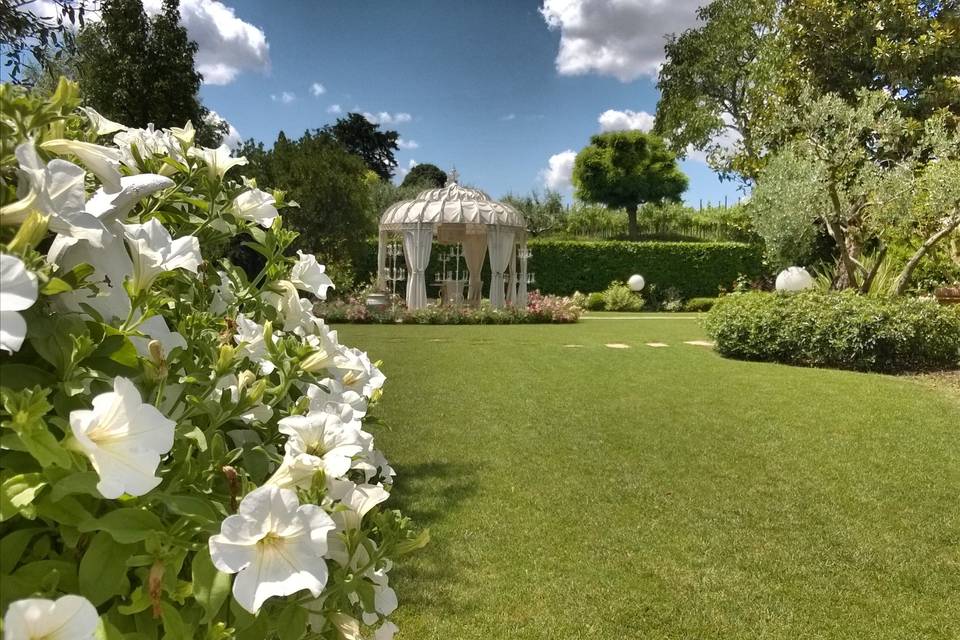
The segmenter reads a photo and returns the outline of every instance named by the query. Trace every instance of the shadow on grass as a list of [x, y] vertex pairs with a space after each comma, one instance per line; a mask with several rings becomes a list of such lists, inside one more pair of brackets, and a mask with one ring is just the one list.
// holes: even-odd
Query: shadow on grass
[[401, 560], [396, 570], [398, 576], [396, 580], [403, 604], [417, 610], [421, 615], [452, 614], [463, 611], [467, 603], [456, 602], [451, 596], [449, 586], [456, 584], [465, 568], [462, 559], [454, 558], [452, 551], [459, 543], [460, 533], [452, 540], [447, 523], [461, 521], [457, 513], [477, 490], [477, 476], [481, 470], [475, 465], [434, 461], [417, 464], [397, 466], [398, 477], [392, 493], [391, 506], [400, 510], [414, 522], [417, 527], [431, 529], [431, 540], [428, 546]]

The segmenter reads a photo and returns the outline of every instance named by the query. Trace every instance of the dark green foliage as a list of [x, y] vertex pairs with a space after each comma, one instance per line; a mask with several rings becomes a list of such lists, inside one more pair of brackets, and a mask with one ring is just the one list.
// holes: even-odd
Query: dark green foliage
[[413, 167], [407, 174], [401, 184], [401, 187], [405, 187], [418, 186], [422, 189], [440, 188], [446, 185], [447, 179], [447, 173], [435, 165], [428, 163], [421, 163]]
[[640, 204], [678, 201], [688, 185], [688, 180], [676, 164], [676, 157], [666, 146], [661, 137], [638, 131], [617, 131], [592, 136], [590, 145], [578, 152], [574, 165], [573, 178], [577, 197], [584, 201], [605, 204], [610, 207], [627, 209], [629, 238], [636, 239], [638, 235], [637, 220], [637, 209]]
[[593, 292], [587, 295], [586, 300], [585, 309], [592, 311], [602, 311], [605, 307], [605, 302], [603, 292]]
[[717, 302], [718, 298], [710, 297], [696, 297], [688, 300], [684, 303], [683, 310], [689, 312], [705, 312], [710, 310]]
[[809, 291], [795, 294], [750, 293], [725, 296], [718, 301], [707, 317], [706, 328], [721, 355], [739, 359], [767, 361], [806, 366], [818, 366], [881, 372], [908, 371], [956, 367], [960, 361], [960, 309], [938, 305], [935, 301], [915, 298], [875, 298], [863, 296], [850, 291], [832, 292]]
[[607, 311], [622, 312], [638, 312], [642, 310], [644, 305], [644, 299], [640, 294], [633, 292], [623, 281], [613, 281], [601, 294], [603, 302], [603, 309]]
[[206, 122], [209, 111], [200, 103], [199, 92], [202, 76], [193, 68], [197, 45], [191, 41], [179, 20], [179, 0], [164, 0], [161, 13], [151, 18], [146, 15], [141, 0], [104, 0], [100, 12], [101, 20], [83, 27], [77, 40], [77, 58], [80, 88], [85, 101], [106, 117], [129, 126], [143, 128], [152, 122], [157, 128], [182, 126], [189, 120], [197, 130], [196, 141], [201, 146], [217, 146], [225, 132], [226, 125]]
[[295, 201], [301, 206], [285, 210], [284, 218], [299, 235], [295, 247], [314, 253], [328, 265], [337, 263], [338, 269], [329, 268], [332, 274], [349, 267], [349, 263], [363, 259], [369, 248], [366, 239], [376, 231], [376, 219], [371, 215], [369, 190], [366, 179], [367, 170], [361, 158], [347, 152], [325, 131], [306, 132], [299, 140], [289, 140], [282, 131], [272, 149], [266, 150], [262, 144], [249, 140], [237, 151], [249, 159], [244, 172], [264, 185], [274, 185], [287, 193], [287, 199]]
[[740, 273], [755, 277], [763, 274], [762, 251], [757, 247], [741, 243], [723, 242], [699, 243], [681, 242], [576, 241], [534, 240], [529, 245], [533, 253], [529, 268], [536, 275], [537, 287], [545, 293], [568, 295], [576, 291], [604, 291], [613, 280], [623, 280], [636, 273], [643, 275], [649, 285], [656, 285], [659, 289], [675, 288], [682, 298], [716, 295], [720, 288], [729, 289]]
[[359, 113], [349, 113], [346, 117], [338, 119], [335, 124], [325, 126], [323, 131], [337, 141], [346, 151], [361, 158], [368, 168], [384, 180], [390, 180], [397, 165], [394, 153], [399, 148], [397, 142], [399, 135], [396, 131], [381, 131], [379, 125], [372, 123]]
[[[527, 243], [533, 254], [528, 267], [537, 280], [530, 288], [552, 295], [571, 295], [575, 292], [602, 292], [615, 280], [624, 280], [634, 273], [642, 274], [647, 282], [644, 298], [652, 287], [664, 291], [673, 288], [681, 298], [716, 295], [720, 289], [731, 290], [739, 274], [754, 280], [765, 274], [761, 249], [755, 246], [731, 242], [641, 242], [619, 241], [581, 241], [534, 239]], [[368, 241], [365, 255], [354, 263], [358, 281], [368, 281], [376, 271], [376, 241]], [[426, 276], [429, 291], [435, 274], [440, 270], [440, 254], [450, 247], [434, 243]], [[485, 290], [490, 281], [489, 264], [485, 261], [482, 274]]]
[[543, 195], [533, 191], [527, 196], [506, 195], [501, 201], [515, 208], [526, 219], [528, 235], [534, 237], [557, 231], [562, 230], [569, 210], [564, 207], [562, 196], [556, 191], [547, 190]]

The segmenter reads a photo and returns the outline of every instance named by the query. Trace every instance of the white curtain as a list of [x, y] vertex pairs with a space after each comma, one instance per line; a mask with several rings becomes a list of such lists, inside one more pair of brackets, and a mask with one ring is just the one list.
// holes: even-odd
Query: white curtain
[[379, 233], [377, 261], [377, 288], [380, 290], [386, 290], [386, 282], [385, 277], [387, 242], [388, 236], [387, 232], [381, 231]]
[[432, 247], [433, 226], [418, 226], [414, 229], [404, 230], [404, 248], [408, 271], [406, 297], [407, 307], [412, 310], [420, 309], [427, 305], [427, 299], [425, 277], [425, 271], [428, 265]]
[[515, 233], [513, 229], [505, 229], [498, 226], [488, 228], [487, 236], [489, 256], [492, 274], [490, 289], [490, 302], [492, 307], [501, 308], [505, 305], [504, 292], [505, 288], [504, 273], [509, 263]]
[[517, 281], [516, 258], [517, 253], [516, 248], [516, 244], [514, 244], [511, 249], [511, 253], [509, 263], [509, 275], [507, 291], [507, 302], [512, 305], [516, 304], [517, 298]]
[[528, 303], [527, 281], [528, 279], [528, 260], [525, 256], [527, 248], [525, 239], [520, 246], [521, 259], [520, 260], [520, 273], [517, 300], [516, 305], [522, 307], [526, 307]]
[[487, 239], [484, 233], [478, 234], [468, 234], [464, 236], [463, 243], [464, 258], [469, 272], [469, 280], [467, 301], [473, 305], [480, 302], [482, 295], [482, 289], [481, 274], [487, 250]]

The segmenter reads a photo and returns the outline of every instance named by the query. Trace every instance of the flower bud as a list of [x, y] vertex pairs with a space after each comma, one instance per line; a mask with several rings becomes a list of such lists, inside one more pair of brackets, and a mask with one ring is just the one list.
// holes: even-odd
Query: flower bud
[[267, 380], [261, 379], [251, 386], [249, 391], [247, 394], [247, 398], [254, 404], [259, 402], [262, 398], [265, 392], [267, 385]]
[[231, 370], [235, 356], [235, 349], [232, 345], [224, 344], [220, 346], [218, 358], [216, 365], [216, 371], [217, 377], [227, 374]]
[[34, 211], [23, 222], [14, 237], [8, 245], [8, 250], [12, 253], [17, 253], [26, 248], [35, 248], [47, 233], [49, 217]]
[[238, 392], [242, 393], [247, 387], [253, 384], [256, 380], [256, 376], [252, 371], [248, 370], [243, 370], [238, 376]]

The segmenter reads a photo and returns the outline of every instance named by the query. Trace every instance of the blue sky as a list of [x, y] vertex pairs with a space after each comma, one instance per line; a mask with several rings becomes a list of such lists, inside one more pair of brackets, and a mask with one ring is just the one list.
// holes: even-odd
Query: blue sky
[[[212, 81], [202, 88], [203, 101], [233, 125], [243, 138], [253, 137], [270, 145], [281, 129], [290, 137], [336, 120], [334, 110], [367, 112], [399, 132], [406, 146], [397, 156], [402, 169], [412, 161], [433, 163], [448, 170], [455, 165], [464, 181], [496, 196], [539, 189], [563, 184], [565, 156], [556, 158], [553, 174], [546, 174], [552, 155], [579, 150], [600, 127], [598, 117], [607, 110], [653, 113], [656, 105], [655, 66], [663, 40], [658, 24], [692, 25], [695, 3], [675, 2], [672, 16], [657, 16], [655, 0], [633, 0], [633, 13], [611, 14], [611, 0], [547, 0], [545, 13], [554, 15], [551, 29], [538, 1], [488, 0], [477, 2], [418, 0], [409, 2], [350, 0], [324, 2], [228, 0], [225, 7], [209, 0], [184, 0], [182, 7], [184, 21], [199, 44]], [[687, 202], [736, 200], [739, 194], [731, 183], [722, 183], [701, 161], [685, 160], [682, 167], [690, 179]], [[211, 40], [210, 26], [202, 23], [204, 10], [219, 35]], [[233, 23], [218, 14], [233, 9]], [[616, 33], [628, 27], [630, 41]], [[615, 113], [608, 117], [622, 121], [628, 116]], [[557, 60], [562, 47], [565, 60]]]

